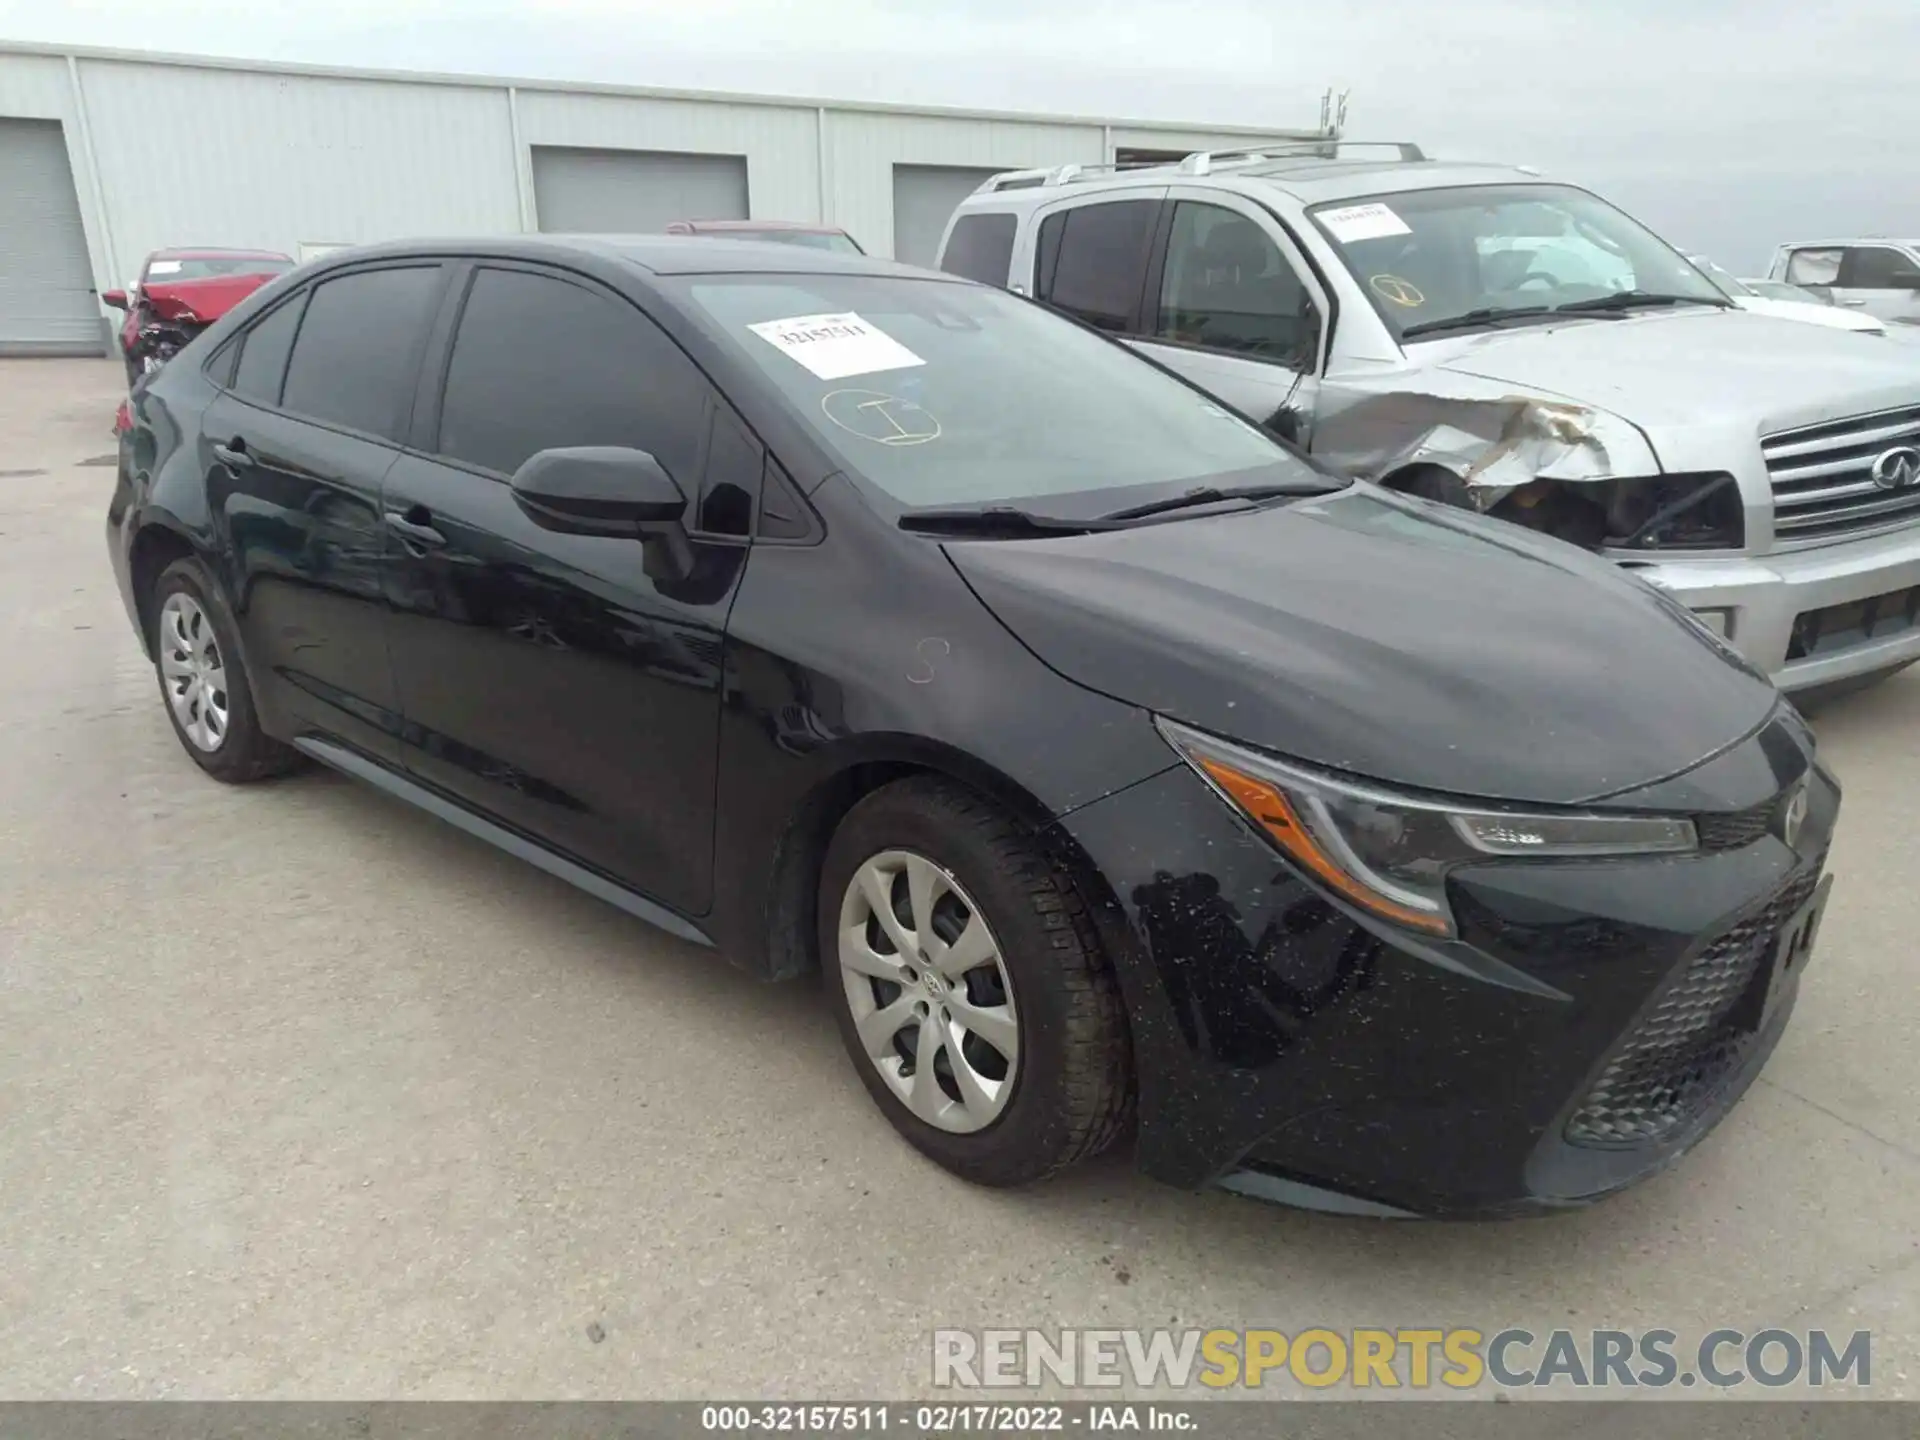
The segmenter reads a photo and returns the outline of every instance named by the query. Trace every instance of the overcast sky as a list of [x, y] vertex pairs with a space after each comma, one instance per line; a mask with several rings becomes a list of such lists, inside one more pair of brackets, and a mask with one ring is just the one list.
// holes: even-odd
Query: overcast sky
[[1531, 163], [1599, 190], [1682, 246], [1750, 274], [1778, 241], [1827, 233], [1920, 235], [1920, 0], [1322, 0], [895, 0], [318, 0], [0, 0], [0, 38], [314, 62], [1220, 123], [1312, 125], [1326, 86], [1351, 89], [1350, 137], [1418, 140], [1435, 153]]

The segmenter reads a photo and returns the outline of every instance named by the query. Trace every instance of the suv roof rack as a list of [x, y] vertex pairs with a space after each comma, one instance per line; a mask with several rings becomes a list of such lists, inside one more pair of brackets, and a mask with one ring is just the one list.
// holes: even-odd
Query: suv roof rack
[[1348, 141], [1332, 136], [1321, 138], [1284, 139], [1249, 149], [1195, 152], [1178, 161], [1152, 161], [1070, 164], [1000, 173], [987, 178], [973, 193], [980, 194], [1028, 188], [1042, 188], [1107, 177], [1126, 171], [1167, 171], [1187, 175], [1207, 175], [1223, 169], [1238, 169], [1275, 160], [1338, 160], [1343, 150], [1391, 151], [1402, 162], [1419, 163], [1429, 159], [1416, 143], [1396, 141]]

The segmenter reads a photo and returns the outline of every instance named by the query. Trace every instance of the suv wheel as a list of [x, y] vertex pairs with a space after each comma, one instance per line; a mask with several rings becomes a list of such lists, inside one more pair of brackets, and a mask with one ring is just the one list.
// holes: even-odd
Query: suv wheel
[[265, 734], [259, 727], [234, 626], [219, 591], [198, 559], [182, 559], [169, 566], [159, 578], [152, 598], [154, 663], [169, 717], [184, 748], [203, 770], [224, 782], [241, 783], [280, 773], [297, 764], [298, 754]]
[[899, 782], [868, 796], [845, 818], [828, 851], [820, 896], [820, 952], [843, 1040], [867, 1090], [901, 1134], [940, 1165], [973, 1182], [1007, 1187], [1037, 1180], [1104, 1149], [1125, 1127], [1130, 1100], [1128, 1040], [1118, 987], [1072, 881], [1008, 817], [969, 791], [930, 777]]

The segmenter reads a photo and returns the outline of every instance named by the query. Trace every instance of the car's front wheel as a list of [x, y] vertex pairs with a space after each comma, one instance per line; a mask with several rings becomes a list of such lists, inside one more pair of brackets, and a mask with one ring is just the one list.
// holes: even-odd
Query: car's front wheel
[[298, 762], [298, 753], [269, 736], [260, 728], [235, 627], [217, 586], [198, 559], [184, 558], [167, 567], [157, 582], [151, 600], [154, 664], [169, 718], [184, 748], [201, 768], [222, 782], [243, 783], [286, 771]]
[[1037, 1180], [1104, 1149], [1124, 1128], [1129, 1112], [1131, 1054], [1118, 987], [1075, 886], [1022, 827], [984, 799], [950, 782], [930, 777], [897, 782], [870, 795], [850, 812], [829, 846], [819, 900], [821, 957], [843, 1038], [866, 1089], [897, 1129], [923, 1152], [964, 1179], [1007, 1187]]

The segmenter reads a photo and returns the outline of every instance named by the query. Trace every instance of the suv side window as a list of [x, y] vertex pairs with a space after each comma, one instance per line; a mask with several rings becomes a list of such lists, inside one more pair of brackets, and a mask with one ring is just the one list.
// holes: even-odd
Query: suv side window
[[1319, 322], [1309, 292], [1272, 239], [1251, 218], [1220, 206], [1185, 201], [1175, 204], [1153, 334], [1165, 340], [1286, 363], [1296, 368], [1311, 368], [1318, 346]]
[[1885, 246], [1855, 246], [1849, 248], [1842, 266], [1838, 287], [1844, 289], [1905, 289], [1910, 287], [1897, 281], [1897, 277], [1903, 273], [1912, 273], [1918, 266], [1901, 251]]
[[[415, 387], [418, 348], [439, 291], [441, 268], [436, 264], [352, 272], [321, 283], [312, 290], [287, 366], [280, 408], [310, 418], [396, 442], [402, 439]], [[241, 369], [246, 371], [248, 358], [243, 351]]]
[[304, 293], [282, 304], [251, 326], [243, 338], [231, 383], [232, 390], [242, 397], [268, 407], [278, 407], [288, 360], [307, 300]]
[[1791, 283], [1802, 285], [1831, 286], [1836, 285], [1844, 254], [1841, 249], [1800, 249], [1790, 255], [1785, 278]]
[[680, 348], [638, 309], [603, 292], [553, 275], [483, 266], [476, 271], [460, 319], [447, 371], [436, 449], [448, 458], [507, 477], [541, 449], [571, 446], [619, 446], [650, 452], [691, 498], [699, 479], [709, 424], [709, 385]]
[[1017, 228], [1016, 217], [1009, 213], [964, 214], [956, 221], [941, 258], [940, 267], [943, 271], [1003, 288], [1008, 285]]
[[1050, 215], [1042, 224], [1037, 244], [1035, 297], [1100, 328], [1119, 333], [1131, 332], [1142, 290], [1154, 230], [1160, 210], [1160, 200], [1133, 200], [1090, 203]]

